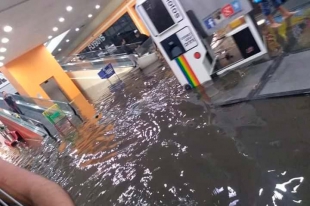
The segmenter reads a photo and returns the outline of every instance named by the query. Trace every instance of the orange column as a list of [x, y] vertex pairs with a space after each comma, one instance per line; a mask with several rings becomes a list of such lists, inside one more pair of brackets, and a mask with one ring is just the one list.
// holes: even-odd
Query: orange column
[[138, 15], [135, 9], [135, 4], [130, 4], [128, 5], [127, 6], [127, 11], [133, 21], [137, 27], [141, 34], [142, 33], [148, 35], [150, 35], [148, 30]]
[[37, 47], [16, 59], [8, 63], [3, 67], [0, 70], [17, 90], [21, 95], [35, 98], [42, 97], [45, 99], [50, 99], [46, 92], [45, 92], [41, 86], [42, 83], [53, 77], [56, 81], [59, 87], [64, 94], [79, 110], [82, 116], [88, 119], [94, 116], [95, 110], [93, 106], [89, 103], [69, 77], [51, 54], [43, 45]]

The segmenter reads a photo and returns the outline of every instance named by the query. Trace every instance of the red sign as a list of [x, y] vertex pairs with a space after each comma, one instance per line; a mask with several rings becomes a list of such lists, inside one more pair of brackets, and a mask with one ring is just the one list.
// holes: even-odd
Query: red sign
[[233, 15], [234, 14], [234, 10], [231, 4], [228, 4], [224, 6], [221, 11], [223, 15], [227, 18]]

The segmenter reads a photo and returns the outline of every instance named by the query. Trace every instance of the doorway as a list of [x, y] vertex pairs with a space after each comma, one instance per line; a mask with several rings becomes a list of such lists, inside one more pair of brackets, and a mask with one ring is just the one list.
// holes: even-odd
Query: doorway
[[59, 86], [54, 77], [52, 77], [40, 85], [42, 88], [50, 98], [52, 100], [54, 100], [64, 102], [70, 102], [66, 95], [65, 94]]

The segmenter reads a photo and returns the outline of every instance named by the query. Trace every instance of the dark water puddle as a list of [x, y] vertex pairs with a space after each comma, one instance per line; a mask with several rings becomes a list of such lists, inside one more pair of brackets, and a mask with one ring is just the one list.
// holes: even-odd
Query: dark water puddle
[[12, 162], [59, 183], [71, 194], [77, 205], [213, 205], [233, 206], [238, 205], [248, 206], [253, 205], [310, 205], [309, 188], [310, 168], [309, 164], [310, 146], [309, 132], [310, 102], [309, 96], [269, 100], [238, 104], [229, 107], [215, 108], [195, 93], [185, 93], [169, 70], [157, 70], [159, 71], [141, 74], [137, 72], [129, 75], [124, 81], [126, 85], [125, 89], [114, 94], [104, 95], [96, 104], [101, 114], [98, 120], [91, 120], [81, 127], [78, 138], [59, 144], [46, 143], [37, 151], [23, 151], [21, 156], [13, 158]]

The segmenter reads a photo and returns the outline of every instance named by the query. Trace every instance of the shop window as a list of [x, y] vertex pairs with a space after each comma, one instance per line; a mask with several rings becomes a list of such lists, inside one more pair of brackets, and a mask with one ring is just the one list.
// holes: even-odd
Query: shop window
[[92, 51], [104, 50], [106, 48], [113, 46], [120, 46], [121, 44], [121, 39], [124, 38], [129, 43], [133, 43], [137, 41], [134, 32], [134, 31], [138, 29], [127, 12], [126, 14], [125, 14], [121, 17], [110, 27], [104, 32], [102, 33], [101, 37], [99, 37], [95, 40], [80, 53], [84, 53]]

